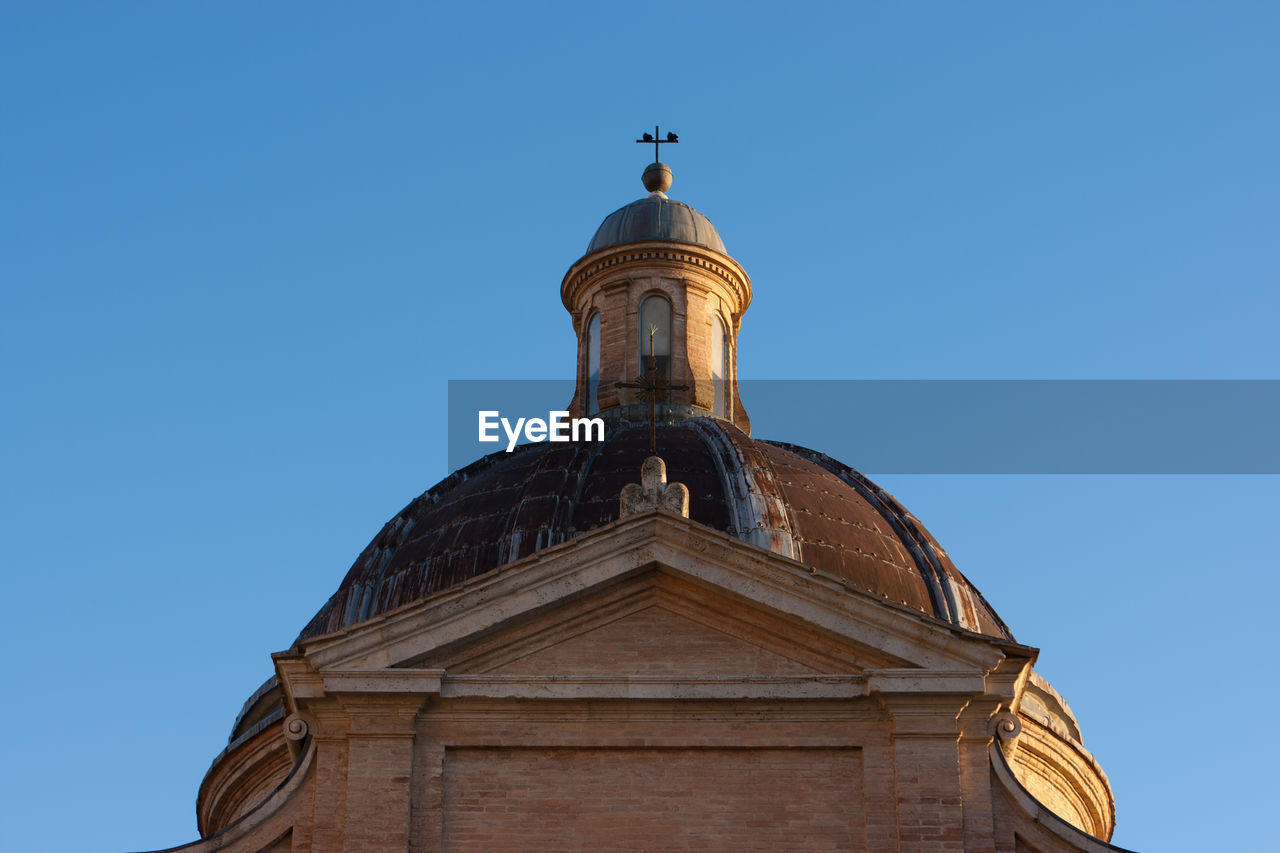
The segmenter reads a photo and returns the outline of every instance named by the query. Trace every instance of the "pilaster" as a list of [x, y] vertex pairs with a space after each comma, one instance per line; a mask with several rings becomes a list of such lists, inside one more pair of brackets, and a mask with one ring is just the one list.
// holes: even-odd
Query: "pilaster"
[[953, 694], [899, 693], [878, 696], [890, 715], [895, 771], [900, 850], [904, 853], [936, 853], [965, 850], [963, 796], [958, 744], [960, 734], [958, 719], [969, 698]]
[[988, 696], [974, 699], [961, 713], [958, 720], [960, 731], [958, 743], [959, 771], [964, 807], [964, 828], [965, 850], [975, 853], [996, 853], [994, 804], [992, 798], [989, 748], [993, 738], [993, 722], [1001, 704], [998, 699]]
[[339, 694], [338, 699], [349, 720], [346, 811], [347, 828], [342, 849], [354, 853], [388, 853], [408, 850], [409, 842], [414, 723], [426, 697], [416, 694], [349, 694]]

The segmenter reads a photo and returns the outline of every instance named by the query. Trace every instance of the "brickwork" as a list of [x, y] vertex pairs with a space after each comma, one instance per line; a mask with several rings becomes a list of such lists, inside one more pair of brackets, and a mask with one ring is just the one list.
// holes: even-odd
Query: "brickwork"
[[[447, 851], [869, 851], [873, 853], [1050, 853], [1111, 850], [1079, 830], [1109, 835], [1114, 820], [1111, 792], [1060, 697], [1030, 671], [1036, 650], [944, 623], [884, 595], [889, 587], [832, 573], [811, 549], [845, 547], [826, 534], [803, 540], [810, 566], [799, 563], [801, 534], [778, 486], [756, 487], [789, 474], [720, 432], [726, 455], [705, 458], [723, 476], [728, 454], [737, 453], [743, 479], [725, 507], [752, 506], [740, 525], [716, 530], [689, 520], [687, 494], [674, 514], [633, 499], [622, 518], [493, 569], [420, 590], [356, 624], [322, 622], [332, 634], [306, 630], [293, 649], [275, 655], [281, 723], [244, 736], [211, 767], [197, 805], [204, 840], [183, 848], [186, 853], [443, 853]], [[560, 292], [579, 343], [572, 416], [587, 414], [588, 323], [600, 316], [598, 411], [640, 404], [638, 391], [616, 386], [643, 378], [641, 302], [656, 293], [671, 306], [671, 380], [689, 387], [669, 399], [697, 415], [711, 415], [723, 393], [730, 421], [749, 434], [749, 421], [737, 394], [737, 334], [752, 297], [749, 277], [731, 257], [702, 245], [655, 241], [612, 245], [578, 260], [564, 277]], [[446, 537], [468, 541], [444, 514]], [[712, 377], [727, 366], [726, 387], [718, 390]], [[727, 365], [713, 363], [722, 342]]]
[[570, 411], [577, 417], [585, 412], [587, 366], [586, 329], [594, 313], [601, 316], [601, 366], [599, 401], [602, 410], [638, 402], [637, 391], [614, 391], [613, 382], [637, 380], [641, 375], [639, 313], [641, 299], [650, 294], [662, 294], [672, 304], [672, 378], [675, 384], [687, 384], [690, 389], [672, 394], [672, 402], [712, 412], [714, 404], [712, 337], [715, 332], [714, 316], [720, 316], [729, 336], [727, 390], [735, 423], [749, 431], [749, 419], [737, 400], [736, 339], [742, 315], [750, 303], [750, 285], [745, 273], [730, 259], [707, 250], [673, 244], [646, 244], [611, 248], [574, 266], [566, 277], [561, 291], [579, 342], [577, 364], [578, 385]]
[[[240, 810], [244, 818], [190, 851], [425, 852], [471, 850], [865, 850], [877, 853], [1105, 851], [1016, 786], [1012, 769], [993, 765], [991, 719], [1013, 696], [1031, 659], [1014, 645], [951, 629], [867, 596], [828, 588], [826, 580], [779, 556], [720, 538], [685, 521], [620, 521], [610, 535], [616, 550], [632, 530], [669, 531], [678, 552], [660, 551], [658, 533], [643, 541], [649, 569], [619, 557], [621, 575], [604, 574], [590, 537], [476, 581], [465, 594], [466, 607], [426, 601], [276, 658], [283, 693], [314, 723], [301, 758], [305, 774], [269, 808]], [[826, 618], [811, 592], [843, 597], [838, 615]], [[740, 558], [745, 587], [711, 570]], [[225, 772], [251, 777], [261, 762], [228, 760]], [[236, 790], [237, 782], [216, 765], [211, 790]], [[594, 585], [584, 593], [573, 580], [575, 571], [596, 571]], [[265, 754], [265, 743], [245, 746], [245, 755]], [[537, 605], [521, 616], [518, 601]]]
[[409, 833], [410, 785], [416, 715], [423, 701], [417, 696], [389, 696], [376, 694], [369, 697], [344, 697], [343, 704], [351, 719], [346, 786], [347, 815], [344, 836], [344, 849], [353, 853], [388, 853], [407, 850]]
[[329, 851], [336, 853], [344, 849], [343, 841], [347, 824], [347, 791], [348, 765], [347, 735], [344, 727], [340, 728], [338, 715], [324, 715], [321, 720], [314, 744], [316, 755], [316, 780], [313, 811], [303, 823], [311, 828], [314, 851]]
[[483, 850], [495, 853], [535, 850], [612, 851], [850, 851], [865, 850], [861, 761], [859, 750], [719, 749], [523, 749], [450, 749], [445, 761], [443, 851]]
[[[525, 659], [574, 654], [575, 660], [565, 660], [559, 674], [640, 675], [643, 666], [653, 675], [664, 669], [671, 675], [750, 674], [761, 665], [761, 658], [776, 661], [768, 666], [775, 674], [814, 672], [854, 674], [868, 667], [896, 667], [904, 662], [875, 648], [853, 646], [823, 631], [763, 608], [747, 606], [664, 571], [649, 571], [603, 589], [587, 599], [563, 602], [552, 616], [525, 623], [515, 622], [500, 632], [480, 635], [467, 643], [452, 645], [416, 661], [414, 665], [461, 674], [521, 671]], [[695, 641], [710, 657], [696, 657], [683, 645]], [[591, 651], [597, 641], [610, 643], [608, 654]], [[788, 670], [779, 658], [792, 662]], [[630, 622], [637, 617], [650, 621]]]
[[[843, 849], [866, 849], [865, 810], [877, 798], [864, 796], [863, 759], [883, 762], [885, 755], [869, 717], [875, 713], [871, 705], [818, 704], [794, 720], [785, 712], [761, 719], [761, 709], [737, 705], [688, 703], [687, 715], [667, 703], [598, 704], [562, 707], [557, 704], [447, 702], [424, 718], [416, 755], [423, 790], [437, 777], [441, 820], [424, 814], [412, 850], [448, 849], [477, 828], [478, 820], [510, 821], [509, 826], [537, 823], [543, 832], [559, 832], [566, 837], [556, 844], [532, 844], [518, 832], [490, 849], [543, 849], [638, 849], [655, 824], [666, 822], [667, 844], [646, 849], [688, 849], [677, 838], [697, 837], [708, 843], [710, 827], [743, 849], [769, 849], [742, 842], [745, 820], [773, 822], [770, 830], [755, 826], [753, 834], [784, 850], [826, 849], [819, 840], [846, 839]], [[809, 839], [811, 846], [779, 840], [788, 831]], [[785, 799], [790, 805], [763, 805], [762, 800]], [[687, 833], [679, 825], [687, 818], [696, 826]], [[868, 739], [872, 746], [864, 751], [855, 745]], [[586, 840], [580, 847], [573, 839], [580, 831]], [[838, 833], [830, 824], [838, 817]], [[710, 845], [705, 849], [735, 849]]]
[[910, 737], [895, 739], [895, 759], [898, 797], [899, 840], [903, 851], [938, 851], [961, 851], [965, 849], [963, 827], [963, 795], [959, 778], [955, 739]]
[[682, 675], [700, 676], [712, 672], [748, 675], [773, 675], [811, 673], [815, 670], [781, 655], [741, 641], [654, 606], [604, 625], [550, 647], [519, 658], [493, 670], [497, 673], [538, 675], [572, 673], [583, 675], [595, 675], [624, 672], [635, 675]]

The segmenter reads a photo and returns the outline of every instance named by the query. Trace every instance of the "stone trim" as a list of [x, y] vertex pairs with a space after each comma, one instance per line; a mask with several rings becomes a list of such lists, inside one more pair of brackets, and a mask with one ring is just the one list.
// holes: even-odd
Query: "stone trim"
[[441, 698], [542, 699], [742, 700], [747, 699], [852, 699], [869, 695], [866, 679], [857, 675], [688, 677], [683, 676], [536, 676], [479, 674], [446, 676], [441, 691]]
[[1049, 786], [1073, 806], [1088, 828], [1098, 836], [1109, 835], [1115, 824], [1114, 798], [1109, 781], [1095, 757], [1077, 741], [1064, 736], [1024, 713], [1019, 713], [1021, 729], [1016, 739], [1002, 754], [1013, 769], [1016, 777], [1030, 775]]
[[[249, 837], [256, 832], [265, 829], [264, 825], [284, 809], [303, 786], [311, 778], [316, 749], [312, 742], [287, 776], [269, 797], [232, 823], [209, 836], [195, 842], [152, 852], [157, 853], [211, 853], [229, 850], [257, 850], [264, 846]], [[292, 825], [273, 832], [267, 843], [292, 830]], [[243, 841], [246, 845], [242, 847], [233, 846]]]
[[719, 277], [737, 298], [743, 312], [749, 304], [752, 295], [749, 277], [735, 261], [712, 250], [657, 241], [615, 247], [580, 259], [566, 274], [561, 287], [562, 303], [572, 313], [587, 282], [600, 272], [621, 265], [661, 262], [674, 268], [683, 265], [695, 266]]
[[998, 744], [994, 743], [989, 747], [990, 761], [995, 776], [1028, 818], [1083, 853], [1136, 853], [1134, 851], [1116, 846], [1087, 834], [1054, 813], [1037, 800], [1018, 781]]
[[[335, 634], [304, 641], [300, 648], [317, 668], [380, 669], [417, 658], [436, 647], [488, 629], [504, 621], [625, 576], [658, 567], [762, 604], [857, 642], [873, 645], [886, 653], [929, 669], [971, 665], [990, 672], [1006, 657], [1002, 647], [991, 638], [947, 626], [905, 607], [893, 606], [877, 596], [849, 587], [804, 565], [689, 520], [655, 511], [623, 519], [489, 572], [463, 584]], [[294, 676], [300, 687], [310, 679]], [[289, 663], [282, 655], [277, 666]]]
[[[879, 725], [883, 723], [883, 710], [873, 702], [850, 698], [805, 700], [801, 702], [785, 700], [658, 699], [639, 701], [615, 700], [576, 704], [556, 699], [516, 699], [471, 697], [443, 700], [433, 706], [423, 719], [428, 729], [460, 722], [491, 724], [501, 722], [577, 725], [584, 723], [640, 723], [687, 722], [692, 718], [712, 724], [769, 723], [760, 731], [776, 738], [782, 728], [813, 723], [852, 723], [860, 725]], [[582, 733], [584, 742], [609, 746], [615, 743], [609, 736]], [[505, 732], [500, 736], [491, 736], [496, 744], [519, 744]], [[616, 735], [616, 743], [621, 745], [634, 742], [631, 735]], [[532, 739], [538, 736], [536, 728], [526, 730]], [[794, 743], [796, 738], [788, 736], [785, 742]]]

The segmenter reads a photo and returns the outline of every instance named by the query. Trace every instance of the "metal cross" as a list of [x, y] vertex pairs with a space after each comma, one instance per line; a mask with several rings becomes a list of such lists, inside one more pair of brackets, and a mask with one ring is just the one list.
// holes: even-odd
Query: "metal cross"
[[649, 330], [650, 345], [648, 381], [635, 383], [623, 382], [616, 383], [616, 387], [639, 389], [641, 398], [648, 397], [650, 412], [650, 456], [656, 456], [656, 403], [659, 392], [688, 389], [687, 385], [677, 385], [665, 384], [659, 381], [656, 359], [654, 352], [654, 336], [658, 330], [657, 326], [651, 326]]
[[674, 133], [668, 132], [665, 139], [659, 138], [659, 126], [655, 125], [655, 129], [654, 134], [644, 133], [641, 139], [636, 140], [637, 143], [644, 144], [653, 143], [655, 147], [655, 162], [660, 162], [659, 151], [660, 144], [679, 143], [678, 136]]

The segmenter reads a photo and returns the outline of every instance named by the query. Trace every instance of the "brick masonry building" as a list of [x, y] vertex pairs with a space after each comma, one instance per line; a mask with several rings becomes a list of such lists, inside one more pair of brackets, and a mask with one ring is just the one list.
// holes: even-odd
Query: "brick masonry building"
[[[456, 472], [413, 502], [383, 528], [290, 649], [273, 655], [277, 675], [251, 696], [197, 794], [201, 840], [177, 849], [193, 851], [875, 851], [1113, 851], [1114, 798], [1065, 701], [1033, 670], [1037, 649], [1022, 645], [916, 518], [862, 474], [815, 450], [754, 438], [736, 391], [736, 339], [752, 286], [705, 215], [666, 196], [671, 170], [654, 163], [644, 173], [648, 195], [610, 215], [564, 279], [560, 293], [578, 334], [577, 390], [570, 411], [606, 422], [604, 442], [542, 443], [494, 454]], [[644, 384], [663, 383], [651, 438]]]

